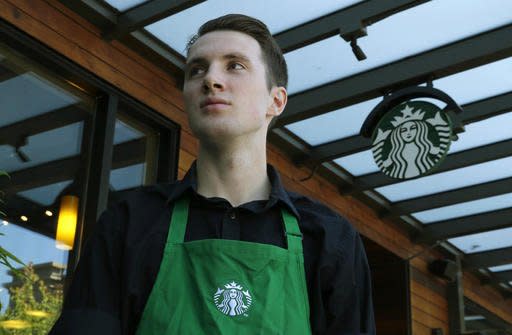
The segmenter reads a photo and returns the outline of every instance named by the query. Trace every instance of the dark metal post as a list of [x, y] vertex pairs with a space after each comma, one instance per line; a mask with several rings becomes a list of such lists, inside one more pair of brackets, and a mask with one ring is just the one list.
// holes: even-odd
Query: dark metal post
[[177, 176], [178, 165], [179, 147], [179, 131], [171, 130], [172, 129], [162, 128], [159, 135], [157, 173], [157, 182], [159, 183], [176, 181]]
[[460, 256], [456, 255], [454, 261], [456, 262], [457, 270], [454, 281], [448, 283], [447, 290], [448, 305], [449, 323], [450, 334], [456, 335], [465, 333], [466, 329], [465, 327], [464, 312], [464, 296], [462, 284], [462, 269], [461, 265]]

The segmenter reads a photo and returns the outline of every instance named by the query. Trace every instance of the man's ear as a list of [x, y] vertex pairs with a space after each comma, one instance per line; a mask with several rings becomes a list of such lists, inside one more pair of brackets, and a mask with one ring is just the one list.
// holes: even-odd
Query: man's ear
[[273, 116], [278, 116], [283, 112], [287, 102], [287, 92], [285, 88], [280, 86], [274, 86], [272, 89], [271, 93], [272, 97], [272, 105], [270, 109], [269, 110], [269, 114]]

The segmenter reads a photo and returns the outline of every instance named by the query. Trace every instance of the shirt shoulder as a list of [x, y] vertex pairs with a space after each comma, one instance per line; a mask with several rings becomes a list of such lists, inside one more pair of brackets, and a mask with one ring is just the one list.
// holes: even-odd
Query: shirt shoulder
[[323, 203], [317, 200], [295, 192], [287, 191], [291, 200], [298, 212], [301, 218], [300, 223], [301, 228], [305, 234], [311, 234], [316, 238], [324, 238], [325, 246], [329, 249], [344, 253], [347, 248], [352, 249], [358, 237], [358, 233], [351, 223], [337, 212], [332, 209]]

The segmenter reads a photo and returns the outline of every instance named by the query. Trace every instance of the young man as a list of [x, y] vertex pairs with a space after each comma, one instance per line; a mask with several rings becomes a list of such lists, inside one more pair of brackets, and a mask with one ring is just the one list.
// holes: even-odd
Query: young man
[[375, 334], [369, 269], [360, 236], [343, 218], [322, 204], [284, 189], [275, 169], [266, 163], [266, 137], [270, 121], [282, 113], [287, 101], [287, 69], [282, 53], [265, 25], [259, 21], [242, 15], [228, 15], [205, 23], [189, 45], [184, 86], [185, 105], [191, 128], [200, 141], [198, 158], [184, 179], [171, 185], [160, 185], [144, 188], [112, 207], [103, 214], [80, 262], [61, 316], [51, 334], [335, 334]]

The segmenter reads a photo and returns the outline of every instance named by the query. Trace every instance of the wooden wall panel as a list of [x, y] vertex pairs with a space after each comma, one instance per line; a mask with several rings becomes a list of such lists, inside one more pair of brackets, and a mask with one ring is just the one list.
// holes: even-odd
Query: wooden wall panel
[[[182, 126], [182, 132], [179, 165], [179, 177], [184, 174], [197, 155], [198, 143], [191, 133], [184, 110], [182, 95], [173, 76], [116, 41], [110, 42], [101, 39], [99, 29], [80, 17], [56, 0], [0, 0], [0, 17], [22, 30], [96, 75]], [[290, 189], [321, 200], [346, 218], [365, 236], [404, 259], [419, 252], [426, 247], [412, 243], [406, 234], [393, 224], [381, 218], [364, 204], [349, 196], [339, 195], [336, 185], [320, 177], [316, 176], [306, 181], [299, 181], [310, 173], [309, 169], [295, 166], [284, 152], [270, 145], [268, 149], [268, 161], [281, 171], [284, 184]], [[418, 273], [411, 281], [411, 294], [413, 334], [430, 334], [430, 328], [440, 326], [448, 334], [446, 321], [447, 307], [445, 296], [442, 292], [443, 281], [428, 274], [427, 263], [440, 255], [430, 251], [411, 260], [411, 268]], [[494, 289], [480, 285], [479, 280], [469, 273], [464, 273], [464, 291], [468, 297], [512, 324], [512, 300], [506, 300]]]

